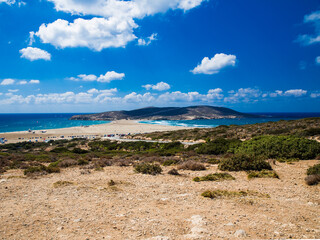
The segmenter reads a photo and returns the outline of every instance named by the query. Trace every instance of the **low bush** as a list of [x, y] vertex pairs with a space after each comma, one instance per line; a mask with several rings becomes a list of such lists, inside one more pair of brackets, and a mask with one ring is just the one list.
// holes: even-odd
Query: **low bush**
[[194, 161], [190, 160], [190, 161], [185, 162], [179, 165], [178, 168], [179, 169], [186, 170], [199, 171], [206, 170], [206, 166], [201, 163]]
[[179, 161], [180, 160], [174, 159], [168, 159], [164, 161], [162, 165], [165, 166], [169, 166], [177, 164]]
[[73, 185], [74, 185], [74, 183], [69, 181], [58, 181], [54, 183], [53, 184], [54, 189], [55, 188], [68, 186]]
[[257, 178], [279, 178], [278, 174], [274, 171], [267, 170], [263, 170], [261, 171], [252, 171], [248, 172], [248, 179]]
[[161, 174], [162, 172], [162, 168], [157, 164], [141, 163], [136, 165], [135, 164], [135, 168], [134, 166], [136, 172], [146, 174], [154, 175]]
[[231, 180], [235, 180], [235, 178], [231, 175], [228, 173], [213, 173], [215, 174], [211, 174], [201, 177], [197, 177], [192, 180], [196, 182], [205, 181], [214, 181]]
[[319, 174], [317, 175], [308, 175], [305, 179], [305, 180], [308, 186], [309, 185], [318, 185], [316, 184], [320, 183], [320, 176]]
[[262, 197], [269, 198], [271, 197], [267, 194], [263, 194], [258, 192], [248, 190], [246, 191], [235, 191], [219, 190], [215, 190], [213, 191], [206, 191], [201, 194], [201, 196], [208, 198], [214, 199], [215, 198], [227, 198], [242, 197], [251, 196], [258, 197]]
[[230, 140], [222, 138], [219, 138], [212, 141], [207, 142], [209, 143], [204, 143], [199, 146], [196, 150], [197, 153], [200, 154], [208, 154], [217, 155], [226, 153], [230, 150], [231, 152], [232, 150], [233, 149], [237, 147], [241, 144], [241, 141], [237, 139], [232, 139]]
[[212, 159], [207, 160], [207, 163], [212, 164], [219, 164], [221, 160], [216, 158], [212, 158]]
[[219, 164], [218, 168], [223, 171], [249, 171], [251, 170], [256, 171], [260, 171], [264, 169], [268, 170], [272, 170], [272, 169], [271, 165], [267, 162], [249, 155], [243, 154], [236, 154], [230, 158], [224, 159]]
[[74, 153], [79, 154], [84, 154], [89, 152], [89, 151], [79, 148], [75, 148], [71, 151]]
[[317, 164], [313, 166], [309, 168], [308, 167], [307, 174], [308, 175], [320, 175], [320, 164]]
[[314, 159], [320, 152], [320, 145], [317, 141], [291, 136], [270, 136], [266, 135], [264, 136], [256, 137], [250, 140], [244, 142], [234, 151], [237, 153], [243, 153], [252, 155], [266, 159], [270, 158], [275, 159], [283, 158], [286, 159], [294, 158], [303, 159]]
[[181, 174], [177, 171], [178, 170], [174, 168], [170, 170], [169, 169], [168, 174], [173, 175], [179, 175]]

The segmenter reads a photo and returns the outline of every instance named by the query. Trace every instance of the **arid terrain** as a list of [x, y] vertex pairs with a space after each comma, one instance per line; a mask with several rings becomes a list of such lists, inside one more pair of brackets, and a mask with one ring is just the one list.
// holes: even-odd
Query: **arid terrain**
[[[154, 176], [135, 173], [132, 166], [124, 167], [112, 166], [104, 167], [102, 171], [89, 170], [85, 171], [77, 167], [63, 169], [60, 173], [46, 175], [33, 178], [24, 176], [22, 170], [9, 170], [0, 176], [0, 239], [158, 239], [286, 239], [320, 239], [320, 185], [308, 186], [304, 180], [307, 168], [319, 162], [318, 160], [306, 160], [290, 164], [277, 162], [273, 167], [281, 179], [271, 178], [261, 178], [248, 180], [246, 172], [229, 172], [237, 179], [217, 182], [193, 182], [193, 178], [218, 171], [216, 165], [207, 164], [207, 171], [195, 171], [179, 170], [182, 176], [173, 176], [166, 173], [173, 167], [163, 167], [163, 174]], [[201, 196], [202, 191], [215, 189], [228, 190], [249, 190], [264, 194], [242, 197], [209, 199]], [[115, 183], [109, 184], [112, 179]]]

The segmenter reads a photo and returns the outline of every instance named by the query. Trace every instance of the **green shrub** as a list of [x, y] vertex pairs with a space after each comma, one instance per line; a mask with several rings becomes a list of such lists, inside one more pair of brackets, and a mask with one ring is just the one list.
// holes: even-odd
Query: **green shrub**
[[233, 149], [237, 147], [241, 144], [241, 141], [236, 139], [232, 139], [230, 140], [222, 138], [220, 138], [209, 142], [201, 144], [196, 150], [197, 153], [200, 154], [208, 154], [217, 155], [226, 153], [230, 150], [231, 152], [232, 150]]
[[141, 163], [136, 165], [135, 164], [135, 168], [134, 166], [136, 172], [146, 174], [154, 175], [161, 174], [162, 172], [162, 168], [157, 164]]
[[89, 161], [88, 161], [84, 159], [78, 159], [78, 165], [85, 165], [89, 164]]
[[269, 198], [271, 197], [267, 194], [263, 194], [258, 192], [248, 190], [246, 191], [235, 191], [219, 190], [215, 190], [213, 191], [206, 191], [201, 194], [201, 196], [208, 198], [214, 199], [215, 198], [227, 198], [242, 197], [251, 196], [258, 197], [262, 197]]
[[88, 151], [80, 148], [75, 148], [71, 151], [74, 153], [79, 154], [83, 154], [88, 153]]
[[320, 164], [317, 164], [313, 166], [309, 168], [308, 167], [307, 174], [308, 175], [320, 175]]
[[58, 153], [62, 153], [69, 152], [69, 150], [67, 148], [63, 147], [57, 147], [53, 149], [49, 152]]
[[165, 166], [169, 166], [177, 164], [179, 161], [180, 160], [174, 159], [167, 159], [169, 160], [165, 160], [162, 165]]
[[291, 136], [268, 136], [264, 136], [256, 137], [250, 140], [244, 142], [234, 151], [237, 153], [242, 153], [249, 154], [267, 159], [269, 158], [276, 159], [281, 158], [288, 159], [292, 158], [305, 159], [314, 159], [320, 152], [320, 145], [317, 141]]
[[228, 173], [213, 173], [215, 174], [211, 174], [201, 177], [197, 177], [192, 180], [196, 182], [205, 181], [213, 181], [230, 180], [235, 180], [235, 178]]
[[223, 171], [249, 171], [251, 170], [256, 171], [260, 171], [264, 169], [271, 170], [272, 170], [271, 165], [267, 162], [249, 155], [243, 154], [236, 154], [230, 158], [224, 159], [219, 164], [218, 168]]
[[24, 170], [24, 175], [34, 174], [35, 173], [46, 172], [46, 167], [44, 165], [40, 165], [38, 166], [31, 166]]
[[212, 158], [214, 159], [210, 159], [206, 162], [208, 163], [211, 164], [219, 164], [221, 160], [220, 159]]
[[263, 170], [261, 171], [252, 171], [248, 172], [248, 179], [257, 178], [279, 178], [278, 174], [274, 171], [267, 170]]

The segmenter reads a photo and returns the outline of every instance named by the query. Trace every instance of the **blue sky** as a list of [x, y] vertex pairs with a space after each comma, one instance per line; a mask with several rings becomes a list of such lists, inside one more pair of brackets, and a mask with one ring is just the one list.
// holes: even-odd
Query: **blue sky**
[[0, 67], [0, 113], [49, 112], [96, 112], [112, 110], [132, 109], [149, 106], [177, 106], [204, 105], [223, 106], [246, 112], [320, 112], [320, 2], [316, 0], [260, 0], [137, 0], [133, 1], [105, 0], [93, 0], [89, 1], [77, 0], [0, 0]]

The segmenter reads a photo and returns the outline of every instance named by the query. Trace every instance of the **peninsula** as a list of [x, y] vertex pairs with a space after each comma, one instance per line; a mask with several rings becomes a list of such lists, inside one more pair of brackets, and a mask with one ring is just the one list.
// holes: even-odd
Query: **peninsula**
[[188, 107], [150, 107], [128, 111], [111, 111], [100, 113], [95, 114], [79, 115], [72, 116], [70, 120], [107, 120], [111, 121], [118, 120], [138, 120], [142, 119], [153, 120], [184, 120], [207, 119], [236, 118], [253, 117], [254, 115], [242, 113], [236, 111], [228, 108], [223, 107], [205, 106], [190, 106]]

